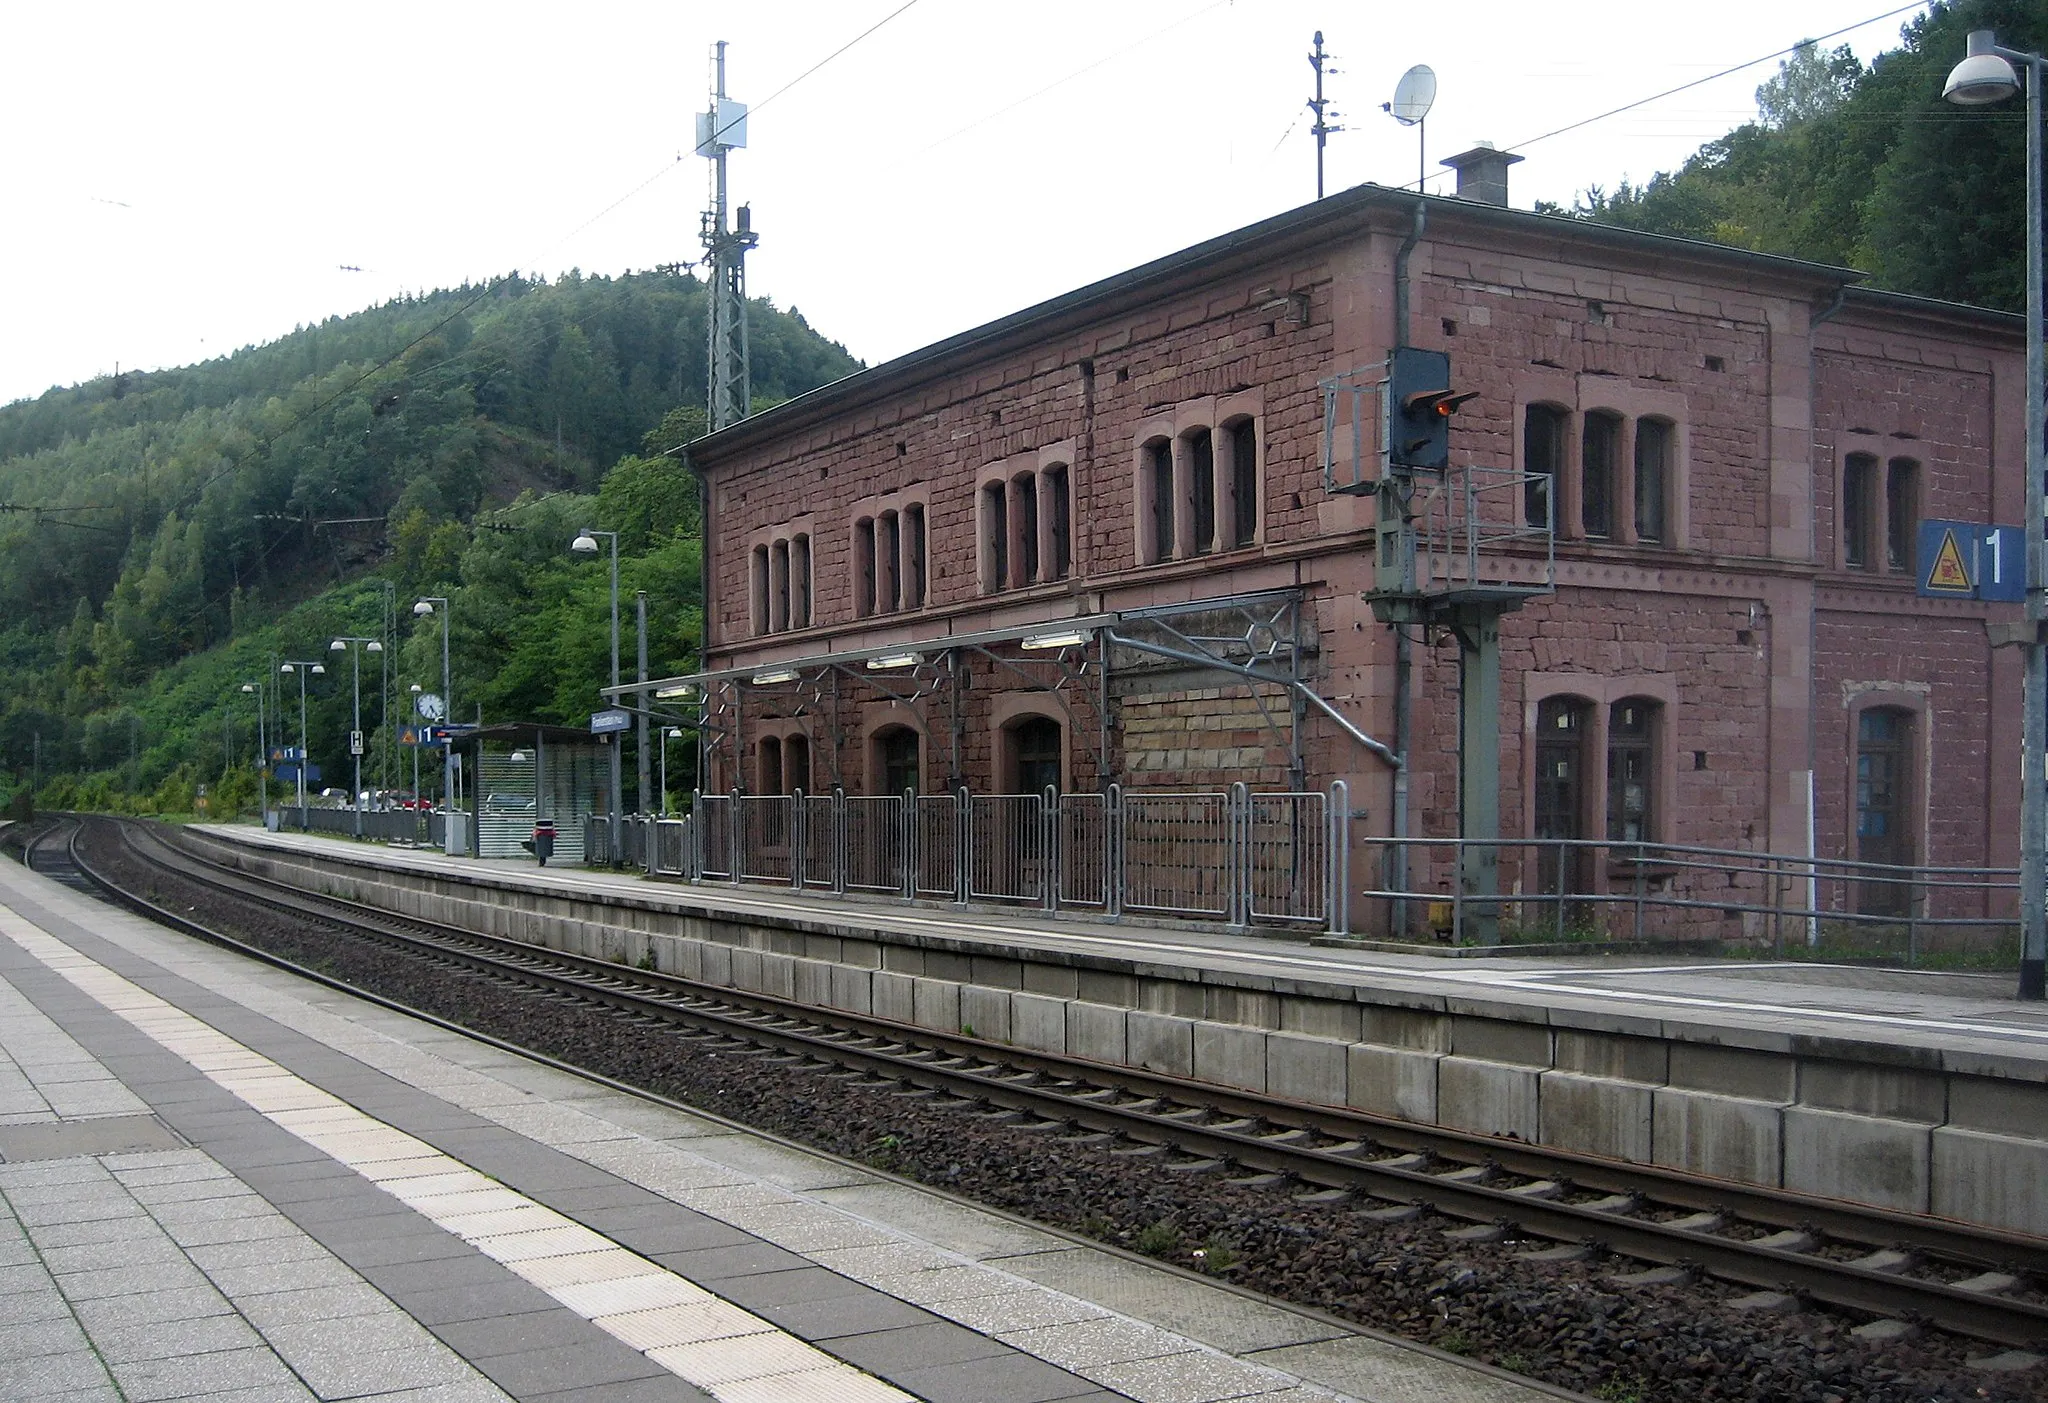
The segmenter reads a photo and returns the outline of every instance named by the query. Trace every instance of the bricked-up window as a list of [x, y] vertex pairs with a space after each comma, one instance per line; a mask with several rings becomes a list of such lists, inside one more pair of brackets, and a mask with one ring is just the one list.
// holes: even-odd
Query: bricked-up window
[[1568, 415], [1563, 409], [1548, 404], [1533, 404], [1526, 407], [1524, 419], [1524, 473], [1530, 476], [1524, 487], [1524, 522], [1531, 526], [1555, 526], [1553, 515], [1564, 457], [1565, 437]]
[[1008, 582], [1010, 533], [1007, 506], [1007, 485], [1001, 481], [985, 485], [981, 493], [981, 520], [983, 547], [982, 561], [984, 576], [982, 583], [984, 592], [996, 592], [1006, 587]]
[[1911, 569], [1917, 531], [1919, 464], [1910, 458], [1892, 458], [1887, 465], [1886, 482], [1886, 568], [1892, 571], [1907, 571]]
[[1248, 547], [1256, 543], [1260, 519], [1258, 487], [1257, 450], [1258, 437], [1254, 419], [1244, 418], [1227, 425], [1226, 430], [1231, 457], [1232, 519], [1231, 545], [1235, 548]]
[[1584, 415], [1581, 462], [1581, 528], [1587, 537], [1611, 537], [1614, 533], [1613, 504], [1622, 431], [1621, 416], [1605, 411], [1593, 411]]
[[783, 747], [780, 737], [766, 737], [759, 742], [757, 771], [758, 791], [763, 794], [778, 794], [784, 791]]
[[1054, 463], [1040, 471], [1040, 495], [1043, 502], [1047, 526], [1045, 578], [1055, 581], [1068, 578], [1072, 561], [1071, 536], [1071, 506], [1069, 492], [1069, 470], [1066, 464]]
[[[1858, 714], [1855, 761], [1856, 838], [1855, 861], [1902, 867], [1915, 861], [1910, 798], [1913, 764], [1913, 714], [1900, 708], [1871, 707]], [[1867, 914], [1906, 915], [1911, 901], [1911, 883], [1874, 879], [1857, 882], [1856, 909]]]
[[1189, 553], [1193, 555], [1207, 554], [1214, 548], [1216, 532], [1216, 491], [1213, 435], [1208, 428], [1199, 428], [1186, 436], [1192, 503], [1193, 527]]
[[1841, 507], [1842, 546], [1844, 563], [1851, 569], [1868, 569], [1873, 563], [1876, 525], [1878, 461], [1873, 455], [1850, 454], [1845, 463], [1842, 482]]
[[750, 631], [756, 635], [768, 632], [770, 627], [770, 580], [769, 547], [765, 544], [754, 546], [750, 556]]
[[813, 601], [811, 544], [809, 534], [798, 534], [791, 541], [789, 547], [791, 602], [790, 627], [794, 629], [808, 628], [811, 624]]
[[873, 770], [877, 783], [876, 794], [899, 795], [907, 791], [919, 791], [919, 748], [917, 733], [908, 727], [893, 726], [876, 733], [873, 744]]
[[1037, 482], [1035, 473], [1019, 473], [1012, 481], [1012, 529], [1015, 534], [1012, 558], [1015, 564], [1014, 584], [1020, 587], [1036, 583], [1040, 580], [1039, 517]]
[[854, 593], [856, 614], [862, 617], [871, 616], [876, 612], [877, 586], [876, 561], [876, 531], [874, 519], [869, 516], [856, 521], [854, 549]]
[[810, 789], [810, 746], [807, 738], [802, 736], [788, 736], [783, 740], [783, 757], [784, 779], [787, 792]]
[[1150, 501], [1150, 559], [1159, 562], [1171, 560], [1175, 553], [1175, 500], [1173, 454], [1171, 441], [1161, 439], [1147, 445], [1145, 450], [1147, 478]]
[[1611, 705], [1607, 741], [1607, 836], [1610, 841], [1634, 843], [1649, 841], [1653, 838], [1658, 704], [1642, 698], [1626, 698]]
[[1662, 543], [1668, 539], [1668, 498], [1672, 476], [1672, 452], [1673, 426], [1669, 420], [1651, 417], [1639, 420], [1636, 426], [1633, 492], [1636, 539], [1646, 543]]
[[926, 521], [925, 510], [922, 504], [912, 503], [905, 506], [902, 516], [907, 548], [904, 578], [904, 608], [914, 609], [923, 607], [927, 592]]

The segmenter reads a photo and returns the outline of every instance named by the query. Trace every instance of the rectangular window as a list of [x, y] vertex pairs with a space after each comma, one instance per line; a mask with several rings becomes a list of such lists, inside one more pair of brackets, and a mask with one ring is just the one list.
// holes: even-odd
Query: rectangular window
[[1193, 512], [1193, 537], [1189, 544], [1191, 554], [1206, 554], [1214, 548], [1216, 533], [1216, 505], [1214, 451], [1213, 437], [1209, 429], [1200, 429], [1188, 436]]
[[905, 506], [903, 515], [907, 549], [907, 563], [904, 582], [904, 603], [906, 608], [914, 609], [924, 607], [926, 591], [926, 523], [924, 506], [913, 503]]
[[856, 613], [864, 618], [875, 613], [876, 592], [875, 524], [872, 518], [863, 518], [856, 525], [855, 554], [855, 601]]
[[1667, 539], [1666, 511], [1673, 427], [1665, 420], [1644, 418], [1637, 423], [1634, 462], [1634, 509], [1636, 538], [1641, 542], [1660, 543]]
[[1254, 421], [1246, 418], [1229, 427], [1232, 457], [1233, 515], [1233, 547], [1246, 547], [1255, 543], [1258, 529], [1259, 513], [1257, 465], [1257, 436]]
[[1524, 473], [1528, 475], [1524, 490], [1524, 517], [1526, 525], [1555, 528], [1554, 510], [1556, 491], [1563, 454], [1563, 437], [1566, 418], [1565, 412], [1552, 406], [1539, 404], [1526, 407], [1524, 423]]
[[1062, 580], [1068, 577], [1071, 567], [1071, 512], [1068, 467], [1063, 464], [1052, 464], [1041, 472], [1041, 489], [1047, 502], [1048, 530], [1046, 573], [1050, 580]]
[[986, 572], [984, 587], [986, 592], [995, 592], [1005, 588], [1008, 576], [1009, 534], [1006, 484], [998, 482], [986, 485], [982, 492], [984, 519], [984, 545]]
[[1870, 566], [1876, 502], [1875, 495], [1877, 463], [1875, 458], [1865, 454], [1852, 454], [1846, 461], [1842, 479], [1841, 522], [1844, 563], [1851, 569], [1864, 569]]
[[1581, 501], [1582, 530], [1587, 537], [1610, 537], [1613, 533], [1613, 493], [1616, 463], [1621, 435], [1621, 422], [1618, 416], [1602, 412], [1586, 414], [1583, 423]]
[[1038, 583], [1040, 559], [1037, 485], [1035, 475], [1026, 472], [1013, 480], [1017, 570], [1015, 584], [1022, 586]]
[[1148, 483], [1151, 492], [1153, 560], [1161, 562], [1171, 560], [1174, 555], [1174, 528], [1175, 506], [1173, 456], [1171, 443], [1162, 439], [1146, 447]]
[[1888, 463], [1886, 481], [1886, 564], [1890, 571], [1906, 571], [1911, 569], [1918, 521], [1918, 464], [1911, 459], [1895, 458]]

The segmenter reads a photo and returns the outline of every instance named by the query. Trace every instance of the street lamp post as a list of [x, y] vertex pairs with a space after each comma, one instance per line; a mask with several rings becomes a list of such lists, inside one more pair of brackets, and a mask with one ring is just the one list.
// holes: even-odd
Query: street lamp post
[[[419, 839], [421, 823], [420, 812], [421, 799], [420, 788], [419, 757], [420, 745], [416, 742], [412, 747], [412, 811], [414, 818], [414, 836], [416, 843]], [[418, 683], [410, 684], [409, 693], [415, 700], [415, 713], [417, 716], [416, 699], [423, 689]]]
[[296, 674], [299, 680], [300, 700], [299, 756], [296, 764], [298, 803], [301, 813], [300, 818], [302, 829], [305, 823], [307, 803], [306, 788], [306, 768], [308, 763], [306, 713], [306, 688], [308, 675], [324, 675], [326, 670], [324, 664], [314, 660], [284, 660], [279, 669], [280, 674]]
[[361, 759], [364, 749], [360, 710], [360, 685], [359, 648], [382, 655], [383, 645], [377, 638], [345, 636], [331, 641], [330, 651], [350, 654], [352, 669], [352, 724], [350, 747], [353, 766], [353, 784], [354, 836], [360, 840], [363, 835], [363, 813], [361, 779]]
[[[610, 544], [610, 686], [616, 690], [620, 683], [619, 636], [618, 534], [613, 531], [598, 531], [586, 528], [575, 537], [570, 548], [579, 554], [595, 554], [599, 548], [596, 537], [608, 537]], [[620, 829], [622, 805], [622, 767], [618, 732], [608, 736], [610, 763], [609, 826], [612, 858], [616, 863], [620, 850]]]
[[2005, 100], [2021, 90], [2014, 64], [2026, 69], [2026, 264], [2027, 410], [2025, 470], [2025, 617], [2030, 629], [2024, 647], [2021, 777], [2020, 890], [2021, 955], [2018, 997], [2041, 1001], [2048, 987], [2048, 653], [2043, 653], [2042, 622], [2048, 615], [2048, 599], [2044, 599], [2044, 457], [2044, 427], [2048, 427], [2048, 408], [2044, 408], [2043, 271], [2042, 112], [2043, 56], [1999, 47], [1991, 30], [1970, 32], [1965, 57], [1950, 73], [1942, 95], [1954, 105], [1977, 106]]
[[[452, 724], [454, 714], [449, 654], [449, 627], [452, 608], [447, 597], [420, 597], [412, 608], [416, 618], [435, 615], [437, 604], [442, 626], [443, 722]], [[444, 841], [452, 822], [454, 752], [451, 744], [444, 744], [444, 789], [443, 796], [444, 826]]]
[[252, 694], [256, 699], [259, 723], [257, 768], [259, 779], [259, 813], [263, 815], [267, 825], [267, 770], [268, 760], [263, 681], [259, 679], [241, 684], [240, 691], [245, 694]]

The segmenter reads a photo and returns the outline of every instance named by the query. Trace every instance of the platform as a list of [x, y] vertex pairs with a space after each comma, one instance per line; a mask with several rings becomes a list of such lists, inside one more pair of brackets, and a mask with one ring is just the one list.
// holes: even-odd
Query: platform
[[1067, 951], [1268, 979], [1279, 985], [1310, 979], [1438, 1000], [1467, 996], [1532, 1009], [1606, 1011], [1680, 1028], [1739, 1029], [1763, 1035], [1833, 1036], [2048, 1063], [2048, 1005], [2013, 998], [2016, 978], [1984, 973], [1859, 967], [1767, 959], [1702, 961], [1695, 956], [1500, 956], [1477, 962], [1307, 944], [1275, 931], [1247, 933], [1194, 923], [1103, 922], [1076, 915], [947, 908], [790, 890], [755, 884], [689, 884], [593, 869], [446, 856], [434, 850], [391, 848], [316, 834], [272, 833], [249, 826], [201, 826], [244, 843], [489, 883], [509, 891], [589, 894], [638, 904], [778, 919], [807, 930], [937, 936], [1002, 948]]
[[645, 1101], [151, 926], [8, 863], [0, 868], [0, 1400], [373, 1398], [384, 1403], [718, 1398], [726, 1403], [865, 1403], [913, 1398], [948, 1403], [1114, 1399], [1529, 1403], [1567, 1395], [1271, 1304], [708, 1118]]
[[1468, 1132], [2048, 1237], [2048, 1007], [2013, 1000], [2011, 982], [1994, 976], [1762, 960], [1538, 955], [1459, 960], [1321, 945], [1214, 926], [1092, 920], [1025, 911], [867, 900], [763, 886], [693, 885], [590, 870], [478, 861], [319, 837], [216, 828], [196, 835], [247, 869], [394, 910], [726, 987], [955, 1035]]

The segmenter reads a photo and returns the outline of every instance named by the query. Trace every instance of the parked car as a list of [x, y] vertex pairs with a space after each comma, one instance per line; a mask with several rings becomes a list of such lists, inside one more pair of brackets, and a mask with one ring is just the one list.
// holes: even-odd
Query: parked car
[[532, 796], [498, 793], [492, 793], [485, 796], [483, 810], [487, 813], [529, 813], [535, 809], [535, 800]]

